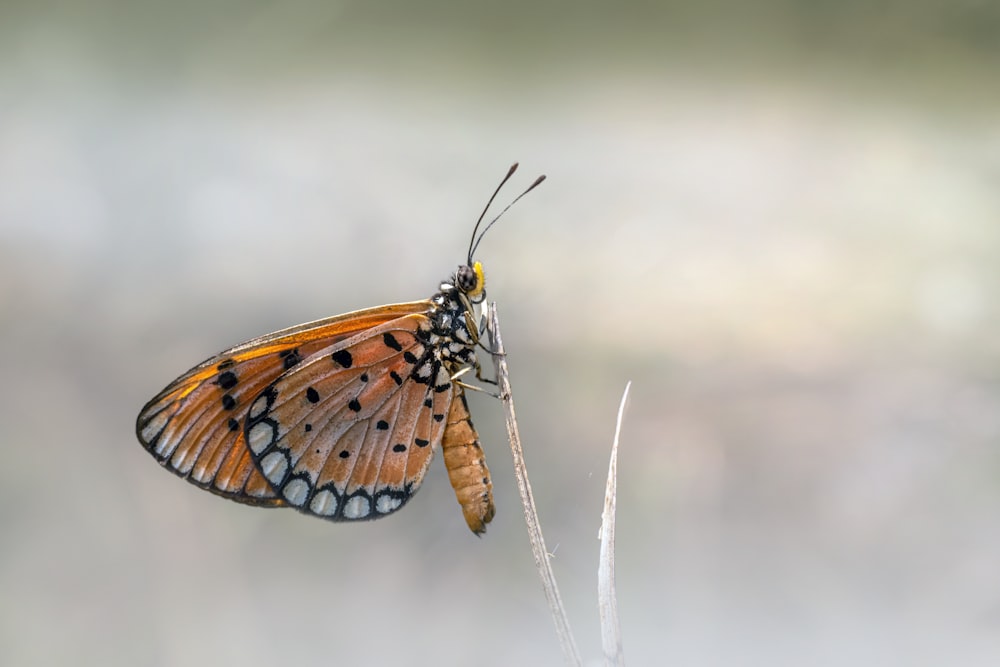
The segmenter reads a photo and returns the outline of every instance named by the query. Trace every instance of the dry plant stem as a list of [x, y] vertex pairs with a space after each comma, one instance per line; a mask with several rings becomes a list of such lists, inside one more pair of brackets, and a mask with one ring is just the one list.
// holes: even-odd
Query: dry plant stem
[[488, 330], [492, 344], [493, 356], [500, 396], [505, 409], [507, 428], [510, 442], [515, 474], [523, 506], [531, 548], [562, 649], [566, 664], [581, 666], [582, 661], [570, 628], [568, 618], [562, 603], [543, 537], [528, 478], [518, 431], [507, 366], [495, 303], [491, 302], [488, 308]]
[[620, 623], [618, 614], [615, 584], [615, 527], [617, 480], [617, 457], [623, 416], [631, 383], [630, 380], [625, 386], [618, 412], [610, 460], [600, 534], [601, 545], [598, 578], [598, 594], [601, 623], [602, 642], [605, 664], [609, 666], [624, 666], [624, 659]]

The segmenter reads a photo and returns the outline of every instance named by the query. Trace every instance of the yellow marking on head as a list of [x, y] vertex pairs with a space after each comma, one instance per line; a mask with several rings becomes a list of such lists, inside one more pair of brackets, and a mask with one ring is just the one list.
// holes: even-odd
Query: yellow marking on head
[[471, 290], [467, 292], [468, 296], [471, 298], [477, 297], [484, 292], [485, 284], [485, 277], [481, 262], [475, 261], [472, 267], [476, 277], [476, 286]]

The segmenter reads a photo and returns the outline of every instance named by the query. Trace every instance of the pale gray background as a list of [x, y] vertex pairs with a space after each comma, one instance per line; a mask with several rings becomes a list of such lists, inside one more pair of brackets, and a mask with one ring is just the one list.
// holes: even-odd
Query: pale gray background
[[365, 306], [423, 298], [462, 260], [473, 219], [510, 161], [524, 164], [508, 197], [544, 170], [551, 180], [516, 207], [480, 247], [492, 298], [499, 300], [527, 455], [556, 570], [584, 655], [597, 659], [596, 535], [615, 408], [626, 379], [635, 380], [620, 462], [618, 582], [626, 655], [635, 665], [995, 665], [1000, 651], [1000, 86], [1000, 12], [994, 2], [822, 3], [796, 1], [681, 3], [212, 2], [4, 2], [0, 7], [0, 661], [4, 665], [556, 665], [560, 660], [521, 522], [498, 403], [476, 395], [471, 402], [495, 478], [498, 515], [482, 541], [467, 531], [440, 462], [405, 511], [376, 523], [346, 526], [224, 502], [164, 472], [133, 438], [133, 422], [141, 404], [189, 366], [233, 343], [292, 324]]

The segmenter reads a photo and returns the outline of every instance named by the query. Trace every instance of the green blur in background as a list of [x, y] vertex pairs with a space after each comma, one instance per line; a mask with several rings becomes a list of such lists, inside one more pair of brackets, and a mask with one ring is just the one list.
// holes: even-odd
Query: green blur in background
[[0, 665], [550, 665], [561, 659], [526, 540], [498, 401], [479, 395], [469, 398], [494, 476], [498, 515], [481, 541], [468, 532], [440, 461], [405, 510], [377, 522], [348, 526], [225, 502], [163, 471], [133, 437], [134, 419], [143, 403], [191, 365], [235, 343], [285, 326], [359, 308], [428, 297], [464, 257], [474, 219], [511, 161], [522, 161], [507, 198], [544, 171], [550, 180], [511, 210], [480, 245], [490, 297], [499, 303], [527, 462], [557, 576], [583, 655], [599, 665], [596, 538], [617, 401], [628, 379], [634, 382], [620, 450], [617, 575], [625, 655], [635, 665], [996, 665], [1000, 638], [1000, 6], [987, 2], [531, 3], [8, 2], [0, 4], [0, 477]]

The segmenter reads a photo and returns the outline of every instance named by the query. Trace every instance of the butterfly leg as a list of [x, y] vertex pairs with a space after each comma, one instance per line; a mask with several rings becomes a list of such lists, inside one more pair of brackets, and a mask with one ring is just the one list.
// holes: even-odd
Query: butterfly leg
[[496, 384], [496, 382], [488, 379], [480, 377], [480, 367], [478, 363], [464, 367], [451, 376], [451, 381], [460, 386], [466, 389], [485, 393], [495, 398], [499, 398], [499, 395], [487, 389], [474, 385], [462, 382], [459, 378], [471, 371], [475, 367], [477, 371], [477, 378], [485, 382]]
[[[499, 354], [492, 349], [486, 346], [483, 341], [483, 336], [487, 331], [487, 322], [484, 315], [482, 316], [478, 327], [475, 325], [473, 312], [468, 306], [465, 312], [465, 319], [466, 329], [469, 333], [472, 339], [473, 344], [492, 357]], [[480, 381], [495, 385], [498, 384], [496, 380], [483, 377], [481, 365], [477, 361], [473, 362], [476, 371], [476, 377]]]
[[477, 359], [473, 365], [476, 371], [476, 377], [479, 381], [490, 384], [495, 386], [499, 384], [496, 379], [484, 377], [482, 374], [482, 368]]
[[[495, 386], [498, 386], [498, 381], [494, 378], [484, 377], [482, 366], [476, 359], [470, 365], [463, 368], [450, 378], [454, 381], [474, 369], [475, 369], [476, 379], [481, 382]], [[459, 382], [465, 386], [474, 390], [485, 392], [495, 397], [499, 397], [491, 391], [481, 388]]]
[[478, 386], [459, 381], [455, 381], [454, 383], [462, 388], [483, 393], [495, 398], [500, 399], [500, 394]]

